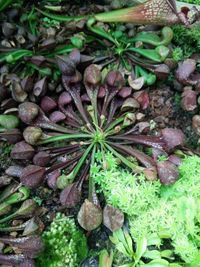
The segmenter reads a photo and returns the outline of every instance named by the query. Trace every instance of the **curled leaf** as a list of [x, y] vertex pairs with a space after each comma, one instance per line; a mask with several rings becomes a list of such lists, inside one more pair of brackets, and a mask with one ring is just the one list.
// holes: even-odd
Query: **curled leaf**
[[16, 116], [12, 115], [0, 115], [0, 128], [3, 127], [1, 128], [8, 129], [17, 128], [19, 125], [19, 120]]
[[191, 74], [195, 71], [196, 67], [196, 61], [192, 59], [187, 59], [183, 61], [184, 62], [179, 63], [178, 69], [176, 71], [176, 79], [181, 83], [186, 85], [188, 84], [188, 80]]

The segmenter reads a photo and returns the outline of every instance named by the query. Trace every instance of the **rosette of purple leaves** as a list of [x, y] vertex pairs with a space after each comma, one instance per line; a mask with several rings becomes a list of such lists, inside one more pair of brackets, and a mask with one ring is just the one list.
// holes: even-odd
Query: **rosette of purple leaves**
[[[141, 129], [136, 114], [140, 104], [133, 96], [130, 88], [125, 87], [125, 81], [120, 71], [110, 71], [103, 81], [99, 67], [93, 64], [86, 68], [83, 77], [78, 70], [80, 66], [80, 54], [77, 49], [68, 56], [57, 56], [57, 63], [62, 73], [62, 85], [65, 90], [55, 97], [44, 96], [39, 105], [31, 102], [24, 102], [18, 106], [18, 116], [24, 124], [23, 136], [25, 140], [16, 143], [11, 152], [11, 157], [17, 161], [24, 162], [25, 166], [18, 176], [22, 184], [32, 188], [39, 187], [45, 180], [52, 189], [61, 188], [60, 200], [62, 204], [69, 208], [80, 202], [82, 184], [88, 177], [91, 165], [95, 160], [95, 156], [99, 153], [103, 154], [107, 151], [112, 152], [114, 156], [118, 158], [122, 165], [134, 173], [144, 172], [148, 179], [156, 179], [157, 175], [160, 176], [161, 182], [168, 184], [173, 183], [178, 177], [178, 172], [174, 163], [167, 161], [161, 163], [157, 161], [158, 155], [164, 154], [166, 157], [173, 152], [174, 148], [183, 144], [184, 136], [180, 130], [167, 128], [162, 130], [159, 136], [150, 136], [148, 127]], [[89, 176], [89, 199], [91, 202], [94, 195], [94, 185]], [[146, 155], [145, 147], [150, 147], [154, 151], [153, 156]]]

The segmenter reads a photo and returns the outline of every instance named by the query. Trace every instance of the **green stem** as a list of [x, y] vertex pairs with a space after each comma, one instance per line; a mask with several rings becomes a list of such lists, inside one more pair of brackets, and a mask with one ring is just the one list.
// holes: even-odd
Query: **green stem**
[[142, 171], [143, 169], [144, 168], [140, 167], [137, 165], [133, 163], [128, 160], [114, 149], [109, 145], [106, 142], [105, 146], [109, 149], [112, 154], [113, 152], [113, 155], [120, 159], [125, 165], [131, 169], [134, 173], [138, 173]]
[[[88, 198], [91, 203], [93, 201], [93, 197], [94, 187], [95, 186], [92, 175], [90, 173], [89, 178], [89, 189]], [[91, 164], [91, 166], [93, 165], [95, 161], [96, 145], [95, 143], [93, 149], [92, 153], [90, 166]]]
[[64, 134], [62, 135], [50, 137], [44, 140], [39, 142], [38, 144], [45, 144], [57, 141], [65, 140], [69, 139], [84, 138], [91, 138], [91, 135], [87, 134]]
[[119, 124], [120, 123], [124, 121], [125, 115], [123, 115], [123, 116], [117, 119], [113, 122], [111, 123], [109, 127], [105, 130], [105, 136], [107, 136], [111, 133], [112, 133], [113, 128]]
[[40, 10], [41, 9], [36, 8], [37, 12], [38, 11], [45, 16], [50, 18], [54, 20], [56, 20], [62, 22], [78, 21], [83, 20], [81, 19], [86, 19], [89, 17], [87, 16], [70, 16], [62, 15], [52, 14], [48, 12]]

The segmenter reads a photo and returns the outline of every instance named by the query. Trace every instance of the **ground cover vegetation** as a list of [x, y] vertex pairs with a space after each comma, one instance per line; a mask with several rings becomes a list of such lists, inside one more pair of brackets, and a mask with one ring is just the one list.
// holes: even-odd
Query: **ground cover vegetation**
[[200, 52], [199, 10], [198, 1], [181, 2], [150, 0], [146, 2], [130, 1], [81, 2], [57, 1], [0, 1], [0, 148], [0, 264], [12, 266], [39, 266], [126, 267], [200, 267], [199, 241], [200, 131]]

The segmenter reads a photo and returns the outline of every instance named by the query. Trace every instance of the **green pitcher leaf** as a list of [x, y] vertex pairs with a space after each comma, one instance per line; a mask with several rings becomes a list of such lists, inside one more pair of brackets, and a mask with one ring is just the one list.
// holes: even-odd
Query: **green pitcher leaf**
[[17, 117], [14, 115], [0, 115], [0, 126], [1, 126], [6, 129], [8, 129], [17, 128], [19, 125], [19, 121], [18, 117]]

